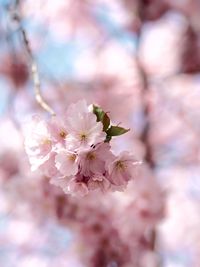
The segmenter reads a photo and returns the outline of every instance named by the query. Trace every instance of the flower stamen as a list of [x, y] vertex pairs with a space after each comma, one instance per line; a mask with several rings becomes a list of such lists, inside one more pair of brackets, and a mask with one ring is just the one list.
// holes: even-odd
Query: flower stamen
[[74, 154], [72, 154], [68, 156], [68, 160], [72, 161], [73, 163], [76, 159], [76, 155]]
[[91, 152], [89, 152], [86, 157], [87, 159], [91, 161], [94, 160], [95, 160], [96, 156], [95, 153]]
[[59, 133], [60, 137], [64, 139], [67, 135], [68, 134], [64, 131], [62, 131]]
[[81, 133], [83, 134], [80, 134], [80, 140], [84, 142], [87, 140], [87, 135], [85, 133]]
[[125, 165], [122, 161], [117, 161], [116, 164], [116, 169], [121, 170], [125, 170], [126, 166]]

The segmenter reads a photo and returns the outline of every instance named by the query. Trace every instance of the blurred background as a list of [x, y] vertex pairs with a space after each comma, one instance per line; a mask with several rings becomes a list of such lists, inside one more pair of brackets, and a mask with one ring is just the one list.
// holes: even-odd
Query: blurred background
[[[200, 243], [200, 77], [200, 0], [47, 0], [24, 0], [18, 1], [0, 0], [0, 241], [0, 267], [148, 267], [199, 267]], [[83, 98], [89, 103], [96, 103], [109, 112], [112, 121], [132, 129], [129, 133], [113, 141], [114, 152], [130, 150], [143, 164], [137, 171], [135, 179], [124, 192], [90, 195], [81, 199], [66, 195], [58, 188], [49, 184], [47, 177], [42, 177], [40, 173], [30, 171], [30, 167], [23, 146], [22, 126], [34, 114], [39, 114], [44, 118], [50, 116], [35, 102], [34, 85], [30, 69], [32, 62], [22, 35], [22, 29], [25, 33], [33, 56], [38, 66], [43, 97], [59, 115], [67, 109], [69, 104]]]

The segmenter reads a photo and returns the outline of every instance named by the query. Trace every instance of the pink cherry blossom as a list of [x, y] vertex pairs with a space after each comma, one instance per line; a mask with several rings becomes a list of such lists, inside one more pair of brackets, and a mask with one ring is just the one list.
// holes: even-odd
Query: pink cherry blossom
[[68, 189], [73, 195], [82, 196], [82, 197], [88, 194], [88, 188], [85, 183], [77, 181], [76, 179], [72, 179], [69, 183]]
[[123, 185], [133, 178], [135, 167], [134, 165], [137, 163], [133, 156], [131, 155], [127, 152], [122, 152], [115, 160], [108, 165], [109, 179], [114, 185]]
[[[110, 143], [105, 142], [108, 133], [105, 132], [103, 120], [98, 119], [101, 113], [104, 117], [106, 113], [99, 107], [98, 113], [93, 112], [93, 105], [88, 106], [85, 100], [81, 100], [76, 103], [71, 104], [67, 110], [66, 114], [61, 116], [55, 116], [46, 122], [38, 117], [34, 117], [25, 134], [25, 143], [26, 151], [28, 155], [32, 170], [39, 169], [43, 175], [49, 177], [52, 184], [56, 185], [62, 189], [65, 193], [82, 196], [86, 195], [89, 191], [98, 190], [103, 192], [110, 191], [120, 191], [124, 190], [128, 182], [133, 176], [135, 160], [129, 153], [123, 153], [117, 157], [112, 153]], [[110, 127], [110, 118], [109, 123], [108, 127]]]
[[62, 149], [64, 150], [59, 151], [55, 159], [56, 162], [56, 166], [59, 171], [65, 176], [67, 176], [76, 175], [78, 171], [77, 155], [76, 154], [72, 152], [67, 152], [69, 151]]
[[99, 189], [103, 192], [109, 191], [108, 190], [110, 186], [110, 182], [101, 174], [96, 173], [96, 174], [93, 175], [88, 182], [88, 186], [89, 190], [95, 190]]
[[57, 116], [53, 116], [49, 122], [48, 123], [48, 128], [51, 135], [52, 139], [55, 143], [59, 142], [59, 143], [63, 144], [65, 143], [65, 139], [67, 135], [67, 132], [65, 122], [63, 118]]
[[95, 114], [89, 111], [86, 102], [82, 100], [70, 106], [67, 111], [66, 117], [67, 132], [69, 133], [66, 138], [66, 146], [70, 148], [72, 147], [77, 149], [80, 148], [87, 147], [96, 144], [105, 140], [106, 136], [105, 132], [103, 132], [103, 127], [101, 122], [97, 122]]
[[114, 155], [111, 153], [110, 148], [111, 148], [109, 144], [107, 143], [101, 143], [103, 144], [98, 144], [98, 145], [86, 151], [84, 151], [81, 153], [80, 154], [80, 165], [81, 173], [86, 176], [89, 176], [96, 173], [101, 173], [101, 174], [105, 173], [105, 163], [114, 158]]
[[31, 167], [32, 170], [35, 170], [46, 161], [49, 159], [51, 150], [52, 150], [52, 143], [50, 133], [49, 134], [47, 123], [38, 117], [35, 116], [30, 123], [26, 126], [24, 130], [25, 134], [25, 149], [27, 154], [28, 154]]
[[45, 176], [53, 178], [61, 177], [62, 175], [56, 167], [55, 164], [55, 158], [56, 154], [55, 152], [51, 152], [49, 156], [49, 159], [46, 161], [41, 165], [40, 165], [39, 169]]

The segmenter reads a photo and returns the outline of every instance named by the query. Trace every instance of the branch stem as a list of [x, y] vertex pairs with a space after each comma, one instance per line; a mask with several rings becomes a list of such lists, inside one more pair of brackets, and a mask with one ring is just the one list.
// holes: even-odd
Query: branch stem
[[29, 58], [32, 77], [33, 82], [34, 86], [34, 90], [35, 98], [38, 103], [42, 108], [53, 116], [57, 115], [55, 113], [55, 112], [44, 99], [41, 92], [41, 84], [38, 69], [38, 67], [33, 55], [30, 45], [29, 38], [28, 40], [27, 34], [23, 26], [22, 27], [21, 17], [17, 11], [14, 12], [13, 18], [18, 24], [18, 28], [21, 33], [24, 46], [26, 50], [26, 52]]

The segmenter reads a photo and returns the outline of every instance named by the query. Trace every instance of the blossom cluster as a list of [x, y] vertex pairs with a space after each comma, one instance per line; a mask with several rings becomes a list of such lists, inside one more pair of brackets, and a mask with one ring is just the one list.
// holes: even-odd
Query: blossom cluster
[[39, 169], [46, 176], [51, 178], [51, 183], [60, 186], [64, 192], [82, 196], [86, 195], [89, 191], [98, 190], [105, 192], [109, 190], [122, 190], [133, 177], [136, 163], [138, 163], [130, 153], [124, 152], [117, 156], [112, 153], [110, 142], [113, 136], [117, 136], [125, 133], [130, 129], [125, 129], [121, 127], [110, 125], [110, 119], [107, 114], [99, 107], [93, 105], [88, 106], [85, 100], [81, 100], [76, 103], [70, 105], [63, 117], [54, 116], [48, 122], [35, 115], [26, 129], [25, 134], [25, 148], [28, 155], [32, 170]]

